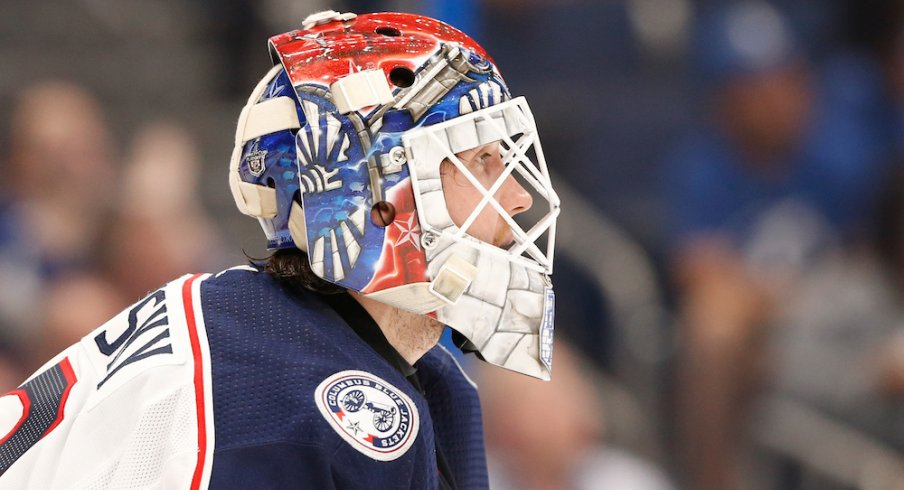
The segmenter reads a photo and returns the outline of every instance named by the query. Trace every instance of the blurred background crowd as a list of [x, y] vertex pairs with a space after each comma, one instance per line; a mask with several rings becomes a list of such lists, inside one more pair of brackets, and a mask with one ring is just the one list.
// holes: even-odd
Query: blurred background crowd
[[557, 292], [555, 375], [549, 384], [472, 364], [468, 366], [481, 388], [494, 489], [904, 489], [904, 0], [388, 0], [69, 1], [2, 2], [0, 24], [0, 255], [0, 389], [11, 389], [46, 360], [157, 286], [184, 273], [216, 270], [267, 255], [257, 224], [236, 212], [225, 181], [236, 118], [253, 85], [269, 67], [265, 38], [298, 27], [305, 15], [320, 10], [417, 12], [446, 20], [471, 34], [496, 59], [513, 93], [527, 95], [538, 122], [547, 158], [563, 201], [554, 278]]

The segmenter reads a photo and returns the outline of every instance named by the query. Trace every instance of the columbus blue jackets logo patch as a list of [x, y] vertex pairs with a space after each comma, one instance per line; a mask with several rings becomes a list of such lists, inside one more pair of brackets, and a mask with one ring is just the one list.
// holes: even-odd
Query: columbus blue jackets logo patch
[[315, 391], [315, 401], [321, 413], [333, 429], [355, 449], [372, 458], [381, 461], [392, 461], [404, 455], [416, 439], [419, 425], [417, 409], [413, 401], [399, 389], [373, 374], [361, 371], [349, 370], [336, 373], [323, 381]]

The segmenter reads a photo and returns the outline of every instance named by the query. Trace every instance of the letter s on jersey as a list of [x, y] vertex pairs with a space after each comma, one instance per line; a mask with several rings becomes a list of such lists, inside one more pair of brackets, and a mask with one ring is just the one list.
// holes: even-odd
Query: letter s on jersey
[[173, 353], [168, 320], [164, 289], [160, 289], [135, 305], [128, 313], [126, 328], [113, 339], [109, 339], [110, 329], [100, 332], [94, 339], [99, 351], [110, 359], [106, 367], [106, 374], [97, 385], [98, 390], [115, 374], [125, 367], [137, 361], [158, 355]]

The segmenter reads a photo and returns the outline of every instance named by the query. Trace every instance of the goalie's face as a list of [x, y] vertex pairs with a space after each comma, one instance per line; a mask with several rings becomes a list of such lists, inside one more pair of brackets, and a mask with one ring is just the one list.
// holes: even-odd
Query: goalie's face
[[[494, 207], [484, 205], [474, 218], [470, 217], [481, 204], [483, 196], [472, 181], [467, 178], [464, 171], [447, 159], [441, 163], [440, 171], [447, 209], [454, 223], [475, 238], [498, 247], [506, 248], [514, 242], [513, 230]], [[505, 169], [499, 142], [494, 142], [455, 154], [478, 183], [485, 189], [490, 189], [497, 181]], [[532, 197], [510, 173], [493, 196], [507, 213], [512, 217], [529, 209], [533, 201]], [[465, 228], [465, 224], [471, 218], [471, 224]]]

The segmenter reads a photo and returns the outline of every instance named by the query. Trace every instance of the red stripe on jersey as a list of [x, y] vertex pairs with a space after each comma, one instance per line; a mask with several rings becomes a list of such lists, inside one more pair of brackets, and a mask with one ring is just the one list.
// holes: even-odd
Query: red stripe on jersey
[[28, 395], [24, 389], [17, 389], [6, 393], [3, 397], [15, 395], [18, 397], [23, 408], [22, 414], [17, 423], [0, 441], [0, 445], [6, 442], [12, 435], [16, 433], [29, 416], [31, 407], [31, 401]]
[[194, 361], [194, 381], [197, 412], [198, 434], [198, 460], [194, 472], [190, 488], [194, 490], [200, 488], [201, 481], [206, 455], [206, 425], [204, 393], [203, 364], [196, 324], [192, 293], [192, 286], [194, 282], [202, 274], [196, 274], [184, 282], [182, 290], [183, 301]]

